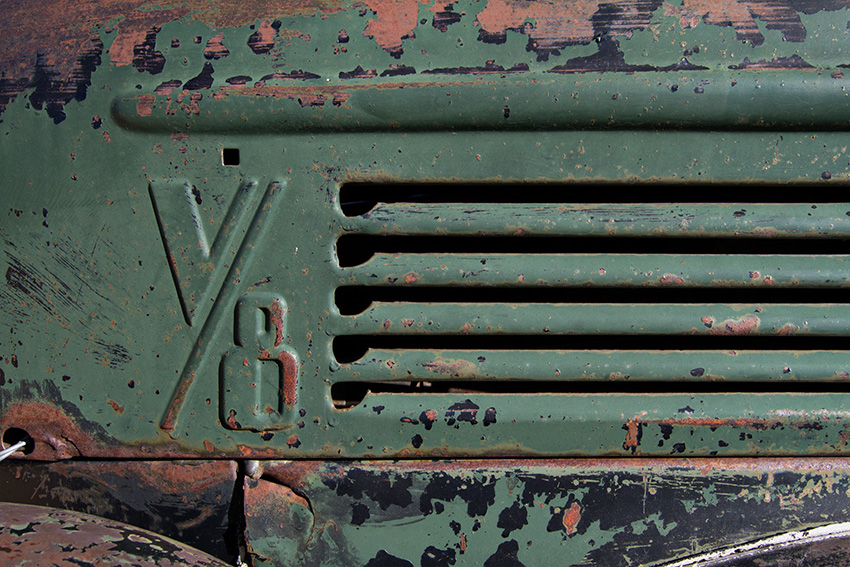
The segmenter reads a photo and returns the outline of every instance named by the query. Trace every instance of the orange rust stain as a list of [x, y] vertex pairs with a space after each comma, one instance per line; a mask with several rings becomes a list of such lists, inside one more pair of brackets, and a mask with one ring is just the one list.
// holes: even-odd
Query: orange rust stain
[[296, 359], [288, 352], [283, 352], [278, 356], [278, 360], [282, 363], [284, 372], [283, 387], [282, 389], [285, 405], [293, 405], [297, 402], [298, 396], [298, 384], [297, 375], [298, 371]]
[[136, 109], [138, 115], [144, 117], [150, 116], [152, 113], [151, 103], [152, 104], [156, 98], [152, 95], [147, 94], [145, 95], [140, 95], [137, 102]]
[[680, 277], [673, 274], [663, 274], [659, 279], [659, 283], [663, 285], [674, 284], [681, 284], [685, 281]]
[[626, 427], [627, 433], [626, 438], [623, 444], [623, 448], [627, 450], [630, 449], [634, 452], [638, 448], [640, 441], [640, 423], [636, 420], [630, 420], [626, 422]]
[[369, 19], [362, 36], [373, 38], [382, 48], [395, 56], [400, 56], [402, 49], [402, 40], [411, 36], [418, 23], [419, 4], [429, 4], [431, 0], [366, 0], [366, 5], [377, 15], [377, 19]]
[[408, 319], [406, 320], [402, 320], [402, 325], [405, 327], [410, 327], [414, 324], [414, 320], [412, 319]]
[[[751, 314], [735, 319], [728, 319], [719, 324], [711, 326], [711, 335], [739, 335], [748, 334], [758, 330], [760, 323], [759, 317]], [[705, 324], [705, 317], [702, 319]]]
[[795, 333], [799, 328], [799, 327], [791, 323], [788, 323], [777, 331], [777, 334], [782, 335], [790, 335]]
[[284, 313], [283, 308], [279, 301], [273, 301], [270, 310], [270, 321], [275, 330], [275, 335], [274, 346], [276, 347], [280, 346], [283, 340], [284, 320]]
[[384, 320], [383, 323], [383, 328], [386, 330], [390, 328], [391, 326], [391, 321], [389, 320]]
[[208, 440], [204, 440], [204, 445], [205, 449], [209, 454], [213, 454], [215, 449], [213, 444], [209, 441]]
[[406, 283], [411, 283], [416, 282], [418, 278], [415, 274], [411, 273], [406, 275], [404, 279]]
[[538, 2], [530, 0], [488, 0], [486, 7], [478, 14], [477, 19], [483, 31], [492, 34], [503, 34], [510, 30], [525, 29], [527, 20], [533, 21], [534, 25], [527, 32], [538, 47], [545, 49], [560, 48], [570, 44], [587, 44], [593, 39], [595, 32], [591, 18], [599, 9], [600, 2], [596, 0], [574, 0], [550, 2]]
[[271, 23], [268, 19], [262, 22], [257, 30], [257, 40], [255, 45], [258, 47], [267, 48], [271, 48], [274, 44], [275, 38], [277, 31], [273, 28]]
[[472, 327], [469, 323], [464, 323], [464, 324], [461, 331], [463, 335], [464, 334], [468, 334], [470, 331]]
[[581, 507], [577, 502], [573, 502], [570, 508], [564, 512], [563, 523], [567, 534], [570, 535], [576, 530], [576, 527], [581, 518]]
[[466, 537], [464, 533], [460, 533], [460, 549], [463, 553], [467, 548], [467, 544]]
[[702, 323], [706, 326], [706, 327], [711, 328], [715, 322], [715, 321], [714, 317], [706, 316], [705, 316], [701, 318]]
[[110, 399], [111, 400], [107, 400], [107, 403], [112, 407], [116, 414], [120, 415], [124, 413], [125, 408], [114, 401]]
[[224, 34], [220, 32], [219, 34], [211, 38], [207, 43], [204, 50], [204, 56], [208, 59], [217, 59], [229, 55], [229, 50], [224, 46], [223, 42]]
[[[147, 33], [147, 29], [142, 28], [128, 27], [127, 31], [119, 32], [108, 51], [112, 64], [118, 67], [132, 64], [134, 47], [143, 43], [146, 38]], [[123, 25], [118, 28], [123, 30]]]

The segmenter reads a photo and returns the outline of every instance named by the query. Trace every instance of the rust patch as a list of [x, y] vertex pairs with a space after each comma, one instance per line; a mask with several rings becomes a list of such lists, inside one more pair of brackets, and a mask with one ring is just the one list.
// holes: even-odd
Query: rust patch
[[659, 283], [662, 285], [681, 284], [685, 281], [682, 277], [671, 274], [663, 274], [659, 279]]
[[791, 323], [787, 323], [787, 324], [778, 330], [777, 329], [777, 334], [785, 336], [786, 335], [790, 335], [796, 333], [799, 329], [799, 327]]
[[574, 501], [569, 509], [564, 511], [563, 524], [565, 528], [567, 535], [571, 535], [576, 529], [576, 527], [581, 518], [581, 507], [578, 502]]
[[140, 95], [137, 102], [136, 109], [138, 115], [144, 117], [150, 116], [152, 114], [152, 110], [151, 106], [156, 98], [152, 95]]
[[642, 436], [642, 424], [636, 419], [627, 421], [623, 427], [627, 432], [626, 438], [623, 444], [623, 448], [632, 452], [635, 453], [640, 444]]
[[282, 363], [284, 375], [282, 392], [285, 404], [291, 406], [297, 402], [298, 396], [297, 364], [294, 357], [290, 354], [285, 352], [278, 355], [278, 360]]
[[204, 50], [204, 57], [209, 60], [217, 60], [229, 55], [230, 51], [224, 46], [223, 41], [224, 33], [219, 33], [219, 34], [211, 38], [207, 43]]
[[[146, 530], [103, 518], [62, 510], [25, 505], [4, 503], [0, 507], [5, 524], [0, 528], [0, 547], [4, 553], [4, 561], [15, 565], [33, 562], [61, 567], [71, 567], [77, 565], [114, 565], [131, 563], [140, 567], [152, 567], [178, 564], [190, 567], [223, 567], [227, 565], [210, 556]], [[21, 531], [11, 526], [27, 527]]]
[[249, 37], [248, 41], [248, 45], [253, 52], [258, 55], [268, 53], [273, 47], [278, 30], [281, 26], [281, 22], [275, 20], [274, 24], [268, 20], [264, 20], [260, 25], [256, 32]]
[[374, 39], [382, 48], [395, 58], [399, 58], [403, 53], [402, 40], [412, 37], [414, 29], [418, 26], [418, 13], [420, 4], [429, 4], [431, 0], [366, 0], [366, 6], [376, 14], [377, 19], [369, 19], [362, 36]]
[[[758, 331], [760, 323], [759, 317], [751, 314], [735, 319], [728, 319], [718, 324], [707, 325], [710, 329], [711, 335], [743, 335]], [[706, 317], [702, 317], [703, 324], [705, 324]], [[710, 318], [713, 322], [714, 318]]]
[[117, 402], [116, 402], [111, 399], [106, 401], [110, 405], [117, 415], [122, 415], [125, 409], [122, 405], [121, 407]]
[[277, 301], [273, 301], [270, 308], [270, 321], [275, 330], [274, 348], [281, 345], [283, 340], [284, 322], [284, 313], [282, 305]]
[[477, 366], [469, 361], [458, 359], [445, 359], [437, 357], [434, 362], [423, 363], [422, 366], [430, 371], [438, 374], [456, 377], [465, 377], [472, 378], [476, 376]]

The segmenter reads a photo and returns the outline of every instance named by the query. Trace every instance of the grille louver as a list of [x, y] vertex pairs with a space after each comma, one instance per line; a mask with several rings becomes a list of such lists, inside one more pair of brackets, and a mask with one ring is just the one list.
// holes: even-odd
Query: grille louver
[[[334, 375], [333, 397], [340, 408], [359, 402], [366, 392], [447, 392], [532, 393], [543, 392], [817, 391], [837, 387], [833, 382], [847, 380], [846, 338], [850, 333], [850, 304], [842, 300], [850, 268], [843, 241], [850, 236], [850, 205], [834, 202], [743, 202], [733, 189], [662, 188], [627, 191], [588, 186], [570, 192], [584, 198], [563, 203], [563, 187], [368, 185], [343, 186], [341, 193], [346, 233], [336, 247], [347, 284], [336, 289], [336, 303], [343, 316], [335, 321], [334, 354], [342, 366]], [[676, 202], [672, 197], [690, 192], [704, 202]], [[634, 194], [649, 195], [638, 203]]]

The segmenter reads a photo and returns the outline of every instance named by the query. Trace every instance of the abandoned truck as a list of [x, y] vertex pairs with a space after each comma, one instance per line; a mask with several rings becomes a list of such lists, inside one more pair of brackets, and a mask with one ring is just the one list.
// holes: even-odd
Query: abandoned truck
[[0, 459], [0, 559], [5, 564], [100, 564], [304, 566], [574, 566], [845, 565], [850, 559], [850, 299], [850, 152], [850, 0], [329, 0], [221, 2], [202, 0], [66, 2], [0, 3]]

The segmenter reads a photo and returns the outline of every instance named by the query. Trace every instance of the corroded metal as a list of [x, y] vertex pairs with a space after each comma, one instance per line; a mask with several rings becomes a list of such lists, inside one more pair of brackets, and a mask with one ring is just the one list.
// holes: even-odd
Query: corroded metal
[[83, 565], [123, 565], [145, 567], [223, 567], [227, 564], [185, 545], [143, 529], [81, 513], [29, 505], [2, 503], [0, 509], [3, 519], [0, 529], [0, 552], [5, 563], [23, 566], [54, 565], [64, 567]]
[[[717, 559], [710, 553], [846, 520], [850, 431], [848, 270], [850, 131], [848, 0], [635, 1], [407, 0], [244, 2], [111, 0], [73, 7], [51, 0], [34, 9], [23, 2], [0, 5], [0, 275], [0, 434], [5, 445], [24, 434], [33, 440], [20, 459], [69, 463], [11, 465], [9, 484], [32, 489], [32, 500], [150, 527], [233, 561], [233, 545], [248, 550], [258, 565], [533, 565], [563, 554], [565, 565], [628, 565]], [[841, 561], [841, 550], [822, 542], [765, 559]], [[197, 539], [228, 526], [228, 549]]]
[[[660, 3], [642, 2], [539, 4], [522, 0], [451, 3], [370, 1], [361, 4], [306, 2], [282, 6], [108, 2], [69, 14], [53, 3], [37, 21], [18, 6], [3, 6], [0, 93], [4, 266], [0, 318], [7, 332], [0, 364], [0, 428], [25, 430], [35, 439], [31, 458], [328, 458], [670, 455], [774, 455], [847, 454], [848, 305], [841, 295], [850, 278], [845, 251], [850, 207], [839, 189], [849, 170], [844, 79], [847, 2]], [[352, 213], [347, 185], [384, 196]], [[349, 310], [339, 294], [351, 287], [365, 305]], [[655, 424], [673, 428], [669, 440]]]
[[[737, 459], [533, 460], [422, 462], [313, 462], [271, 463], [246, 483], [246, 502], [265, 512], [247, 516], [247, 526], [255, 564], [356, 565], [542, 565], [557, 555], [559, 564], [572, 566], [683, 565], [758, 565], [759, 555], [774, 566], [808, 556], [811, 565], [841, 565], [846, 559], [846, 536], [822, 546], [829, 538], [803, 540], [798, 533], [814, 528], [821, 535], [845, 519], [850, 505], [847, 462], [839, 459]], [[727, 563], [707, 563], [709, 551], [726, 557]], [[753, 542], [775, 536], [774, 545], [756, 546]], [[276, 522], [295, 516], [302, 518], [279, 527]], [[778, 545], [781, 539], [798, 543]], [[278, 514], [269, 512], [277, 504]]]
[[190, 546], [228, 563], [234, 564], [239, 540], [238, 514], [231, 511], [234, 505], [238, 507], [238, 494], [234, 494], [237, 478], [237, 464], [229, 461], [81, 461], [68, 460], [54, 463], [21, 462], [4, 464], [0, 469], [0, 490], [6, 502], [33, 505], [95, 515], [103, 519], [141, 527]]

